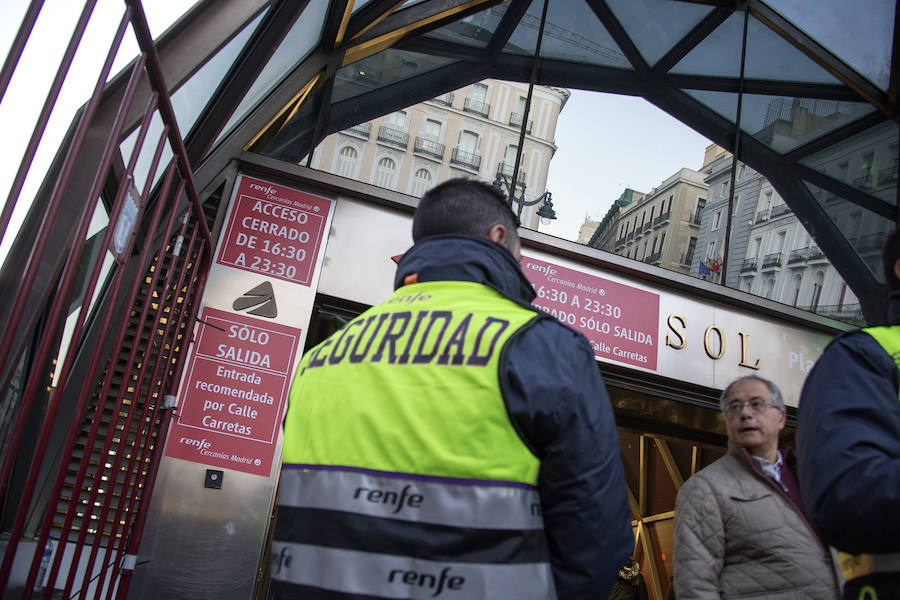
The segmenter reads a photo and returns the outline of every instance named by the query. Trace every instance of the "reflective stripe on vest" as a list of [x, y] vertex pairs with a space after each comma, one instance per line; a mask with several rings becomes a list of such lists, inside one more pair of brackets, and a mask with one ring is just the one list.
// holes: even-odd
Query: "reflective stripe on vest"
[[[876, 573], [890, 572], [895, 573], [900, 572], [900, 553], [866, 554], [852, 554], [839, 552], [839, 561], [844, 578], [848, 581], [860, 577]], [[875, 339], [900, 369], [900, 327], [874, 327], [861, 329]], [[898, 399], [900, 399], [900, 389], [898, 389]]]
[[[286, 597], [306, 597], [299, 595], [290, 596], [304, 587], [336, 591], [335, 598], [345, 598], [344, 594], [361, 594], [367, 597], [416, 599], [449, 598], [453, 600], [553, 600], [555, 596], [550, 567], [547, 563], [529, 564], [475, 564], [446, 561], [412, 560], [401, 556], [378, 555], [364, 552], [274, 541], [272, 545], [272, 589]], [[329, 596], [320, 592], [314, 597], [321, 598]]]
[[466, 282], [431, 282], [406, 285], [306, 354], [290, 391], [272, 566], [272, 580], [296, 595], [309, 589], [384, 598], [553, 598], [555, 594], [536, 485], [540, 463], [517, 433], [508, 413], [501, 387], [500, 367], [507, 342], [538, 316], [533, 311], [506, 298], [488, 286]]

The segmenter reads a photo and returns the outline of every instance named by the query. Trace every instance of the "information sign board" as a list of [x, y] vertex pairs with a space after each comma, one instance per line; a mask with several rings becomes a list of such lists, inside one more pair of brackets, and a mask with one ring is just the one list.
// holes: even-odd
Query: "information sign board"
[[274, 185], [248, 176], [242, 176], [218, 254], [217, 263], [303, 285], [309, 286], [325, 231], [325, 227], [331, 205], [329, 200], [287, 187]]
[[201, 318], [193, 354], [187, 369], [178, 409], [178, 416], [169, 434], [166, 455], [173, 457], [265, 476], [270, 475], [279, 427], [284, 413], [293, 365], [300, 339], [301, 330], [268, 321], [206, 307]]
[[521, 265], [526, 276], [534, 286], [537, 294], [534, 305], [583, 333], [589, 340], [597, 358], [656, 370], [658, 353], [659, 294], [654, 293], [526, 256], [522, 260]]

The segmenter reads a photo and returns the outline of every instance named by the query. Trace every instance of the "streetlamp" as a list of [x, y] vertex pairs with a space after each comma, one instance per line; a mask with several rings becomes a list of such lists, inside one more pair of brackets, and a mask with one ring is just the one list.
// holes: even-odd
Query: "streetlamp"
[[526, 200], [525, 195], [526, 186], [524, 182], [518, 182], [516, 186], [516, 190], [521, 190], [520, 195], [516, 196], [512, 189], [511, 182], [507, 176], [499, 172], [491, 187], [503, 193], [508, 193], [510, 208], [514, 208], [512, 205], [514, 201], [518, 206], [516, 213], [517, 222], [521, 224], [521, 217], [524, 207], [529, 206], [533, 206], [539, 203], [543, 202], [542, 206], [538, 209], [537, 214], [542, 220], [544, 224], [557, 218], [552, 202], [552, 192], [546, 191], [542, 194], [533, 200]]

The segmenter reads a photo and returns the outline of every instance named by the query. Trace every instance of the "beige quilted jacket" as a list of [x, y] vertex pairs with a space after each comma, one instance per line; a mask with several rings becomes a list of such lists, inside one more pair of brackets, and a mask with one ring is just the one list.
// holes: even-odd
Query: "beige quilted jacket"
[[679, 490], [675, 507], [674, 560], [676, 595], [678, 600], [731, 598], [739, 599], [764, 598], [776, 600], [799, 599], [839, 599], [836, 575], [829, 551], [818, 540], [801, 514], [779, 487], [753, 469], [743, 449], [733, 446], [725, 456], [692, 476]]

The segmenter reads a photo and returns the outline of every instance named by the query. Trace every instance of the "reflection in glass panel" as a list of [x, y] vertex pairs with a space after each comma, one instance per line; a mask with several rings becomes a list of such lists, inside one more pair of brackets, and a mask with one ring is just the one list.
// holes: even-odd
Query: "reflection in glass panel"
[[655, 560], [656, 572], [659, 579], [660, 590], [662, 594], [666, 594], [674, 574], [673, 547], [674, 519], [669, 519], [648, 524], [648, 531], [652, 545], [655, 550], [653, 559]]
[[[156, 111], [151, 119], [146, 137], [138, 155], [133, 174], [134, 182], [139, 191], [143, 192], [148, 182], [149, 171], [156, 149], [157, 141], [163, 132], [163, 123], [158, 111]], [[120, 143], [120, 150], [127, 165], [128, 164], [136, 142], [139, 130], [135, 129], [127, 138]], [[173, 155], [170, 145], [166, 143], [158, 166], [151, 184], [155, 184], [163, 174], [166, 166]]]
[[[881, 252], [888, 235], [895, 229], [893, 222], [837, 195], [807, 182], [804, 183], [866, 265], [879, 282], [884, 282], [881, 264]], [[827, 300], [821, 303], [825, 306], [811, 309], [815, 312], [821, 312], [833, 304]], [[822, 251], [816, 247], [810, 249], [810, 260]], [[843, 312], [847, 310], [840, 301], [834, 309]]]
[[645, 440], [647, 447], [647, 454], [646, 459], [647, 475], [646, 510], [648, 515], [654, 515], [674, 510], [676, 491], [674, 482], [663, 461], [659, 442], [651, 437]]
[[896, 205], [896, 195], [898, 176], [898, 127], [893, 121], [879, 124], [800, 161], [804, 165], [809, 167], [876, 197], [891, 205]]
[[509, 5], [503, 4], [488, 9], [462, 19], [428, 33], [426, 37], [438, 39], [449, 42], [482, 48], [486, 47]]
[[685, 89], [686, 93], [732, 123], [736, 122], [737, 116], [737, 100], [738, 96], [736, 93]]
[[[583, 62], [598, 65], [610, 66], [630, 69], [631, 65], [612, 38], [586, 3], [550, 3], [541, 48], [541, 57]], [[533, 55], [536, 47], [537, 35], [539, 31], [543, 4], [542, 0], [534, 0], [507, 44], [505, 51], [516, 54]]]
[[749, 94], [744, 94], [741, 109], [741, 129], [780, 153], [785, 153], [820, 137], [827, 133], [857, 120], [875, 110], [871, 104], [829, 100]]
[[856, 0], [849, 2], [842, 0], [764, 0], [772, 7], [844, 61], [883, 89], [887, 89], [890, 77], [891, 51], [893, 44], [893, 28], [895, 17], [895, 3], [881, 0]]
[[279, 45], [232, 115], [219, 137], [221, 139], [267, 94], [307, 56], [319, 41], [323, 27], [328, 4], [328, 0], [311, 0]]
[[646, 61], [651, 67], [661, 58], [683, 37], [707, 15], [712, 11], [712, 7], [687, 3], [676, 3], [669, 0], [606, 0], [608, 5]]
[[452, 59], [399, 50], [389, 49], [347, 66], [336, 73], [332, 101], [337, 102], [435, 69], [453, 63]]
[[249, 39], [261, 21], [265, 10], [247, 26], [231, 39], [225, 47], [220, 50], [180, 87], [171, 96], [171, 101], [180, 132], [186, 137], [201, 111], [206, 105], [227, 72], [232, 66]]
[[351, 14], [355, 14], [359, 10], [369, 4], [372, 0], [353, 0], [353, 6]]
[[738, 77], [740, 73], [744, 12], [736, 11], [671, 69], [671, 73]]
[[758, 19], [751, 16], [748, 23], [747, 50], [744, 73], [746, 78], [770, 79], [786, 81], [831, 84], [840, 85], [839, 80]]
[[[634, 494], [635, 499], [637, 499], [640, 486], [640, 435], [620, 428], [619, 433], [620, 445], [626, 477], [626, 482], [630, 491]], [[639, 518], [641, 515], [633, 515], [633, 518]]]

